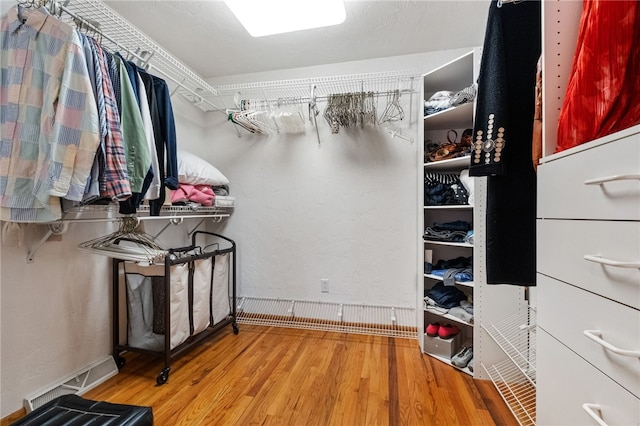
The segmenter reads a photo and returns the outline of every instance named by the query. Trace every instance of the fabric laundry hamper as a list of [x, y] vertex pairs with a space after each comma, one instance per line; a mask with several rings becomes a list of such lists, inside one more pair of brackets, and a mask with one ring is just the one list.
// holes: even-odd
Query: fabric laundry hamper
[[[124, 266], [126, 281], [128, 325], [127, 333], [129, 346], [156, 351], [161, 351], [164, 347], [164, 335], [166, 331], [164, 326], [165, 308], [165, 269], [163, 265], [142, 266], [127, 261]], [[170, 289], [169, 293], [170, 303], [171, 328], [170, 332], [172, 349], [184, 342], [190, 334], [188, 288], [189, 276], [189, 269], [188, 264], [181, 264], [170, 267]]]
[[194, 274], [192, 283], [193, 287], [192, 318], [193, 327], [192, 334], [196, 334], [204, 330], [211, 324], [216, 324], [228, 317], [231, 312], [229, 294], [229, 253], [223, 253], [214, 257], [210, 257], [194, 261]]
[[[238, 334], [239, 330], [236, 322], [235, 301], [236, 296], [235, 261], [236, 246], [234, 241], [221, 235], [197, 230], [192, 235], [192, 245], [185, 247], [169, 249], [163, 265], [140, 264], [113, 258], [113, 311], [113, 357], [119, 369], [123, 368], [127, 360], [120, 354], [124, 351], [141, 352], [164, 357], [164, 367], [155, 381], [160, 385], [168, 382], [171, 360], [208, 338], [228, 325], [232, 326], [234, 334]], [[124, 345], [121, 336], [120, 321], [121, 286], [125, 291], [127, 320], [126, 325], [127, 336]]]

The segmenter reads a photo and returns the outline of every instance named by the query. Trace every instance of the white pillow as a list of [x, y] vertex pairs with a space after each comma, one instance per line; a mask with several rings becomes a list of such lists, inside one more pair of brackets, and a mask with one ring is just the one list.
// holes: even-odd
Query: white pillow
[[229, 180], [217, 168], [201, 158], [189, 152], [177, 149], [178, 171], [178, 179], [180, 183], [196, 185], [201, 185], [220, 186], [229, 185]]

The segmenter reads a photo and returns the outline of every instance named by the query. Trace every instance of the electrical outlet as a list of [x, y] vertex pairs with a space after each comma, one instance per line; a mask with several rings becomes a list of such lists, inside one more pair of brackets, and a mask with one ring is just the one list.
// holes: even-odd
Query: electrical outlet
[[324, 293], [329, 293], [329, 280], [327, 279], [321, 279], [321, 292]]

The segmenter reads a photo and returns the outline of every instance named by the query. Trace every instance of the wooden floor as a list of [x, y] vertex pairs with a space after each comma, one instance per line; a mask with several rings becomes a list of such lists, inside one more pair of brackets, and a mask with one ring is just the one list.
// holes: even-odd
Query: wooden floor
[[88, 399], [147, 406], [152, 406], [156, 425], [343, 425], [347, 426], [366, 425], [518, 425], [491, 382], [477, 380], [421, 353], [415, 340], [290, 329], [240, 325], [240, 335], [234, 335], [229, 327], [212, 339], [173, 362], [168, 383], [156, 386], [156, 377], [162, 368], [161, 360], [147, 355], [127, 354], [127, 363], [118, 375], [82, 396]]

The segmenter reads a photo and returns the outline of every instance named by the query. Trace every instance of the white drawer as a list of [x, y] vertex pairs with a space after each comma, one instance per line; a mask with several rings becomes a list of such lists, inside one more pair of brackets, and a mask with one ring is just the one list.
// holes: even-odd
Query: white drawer
[[640, 400], [628, 392], [538, 327], [537, 346], [537, 402], [536, 406], [538, 426], [557, 425], [567, 426], [576, 425], [582, 426], [599, 425], [583, 408], [583, 404], [599, 404], [601, 418], [607, 425], [638, 425], [640, 421]]
[[[538, 274], [538, 301], [537, 324], [542, 328], [633, 394], [640, 398], [640, 358], [636, 356], [625, 356], [608, 349], [585, 335], [585, 331], [597, 330], [604, 341], [620, 349], [635, 351], [640, 355], [640, 311], [544, 276]], [[600, 335], [596, 331], [590, 335]]]
[[628, 305], [640, 309], [640, 269], [607, 265], [585, 260], [584, 255], [595, 255], [605, 259], [635, 263], [640, 263], [640, 222], [589, 221], [569, 220], [545, 220], [537, 220], [537, 271]]
[[[624, 220], [640, 220], [640, 181], [636, 178], [628, 179], [629, 175], [640, 176], [640, 134], [636, 133], [624, 138], [549, 161], [538, 168], [538, 217], [545, 218], [615, 219]], [[610, 181], [600, 184], [584, 184], [595, 179], [611, 178], [616, 176], [628, 176], [624, 179]]]

